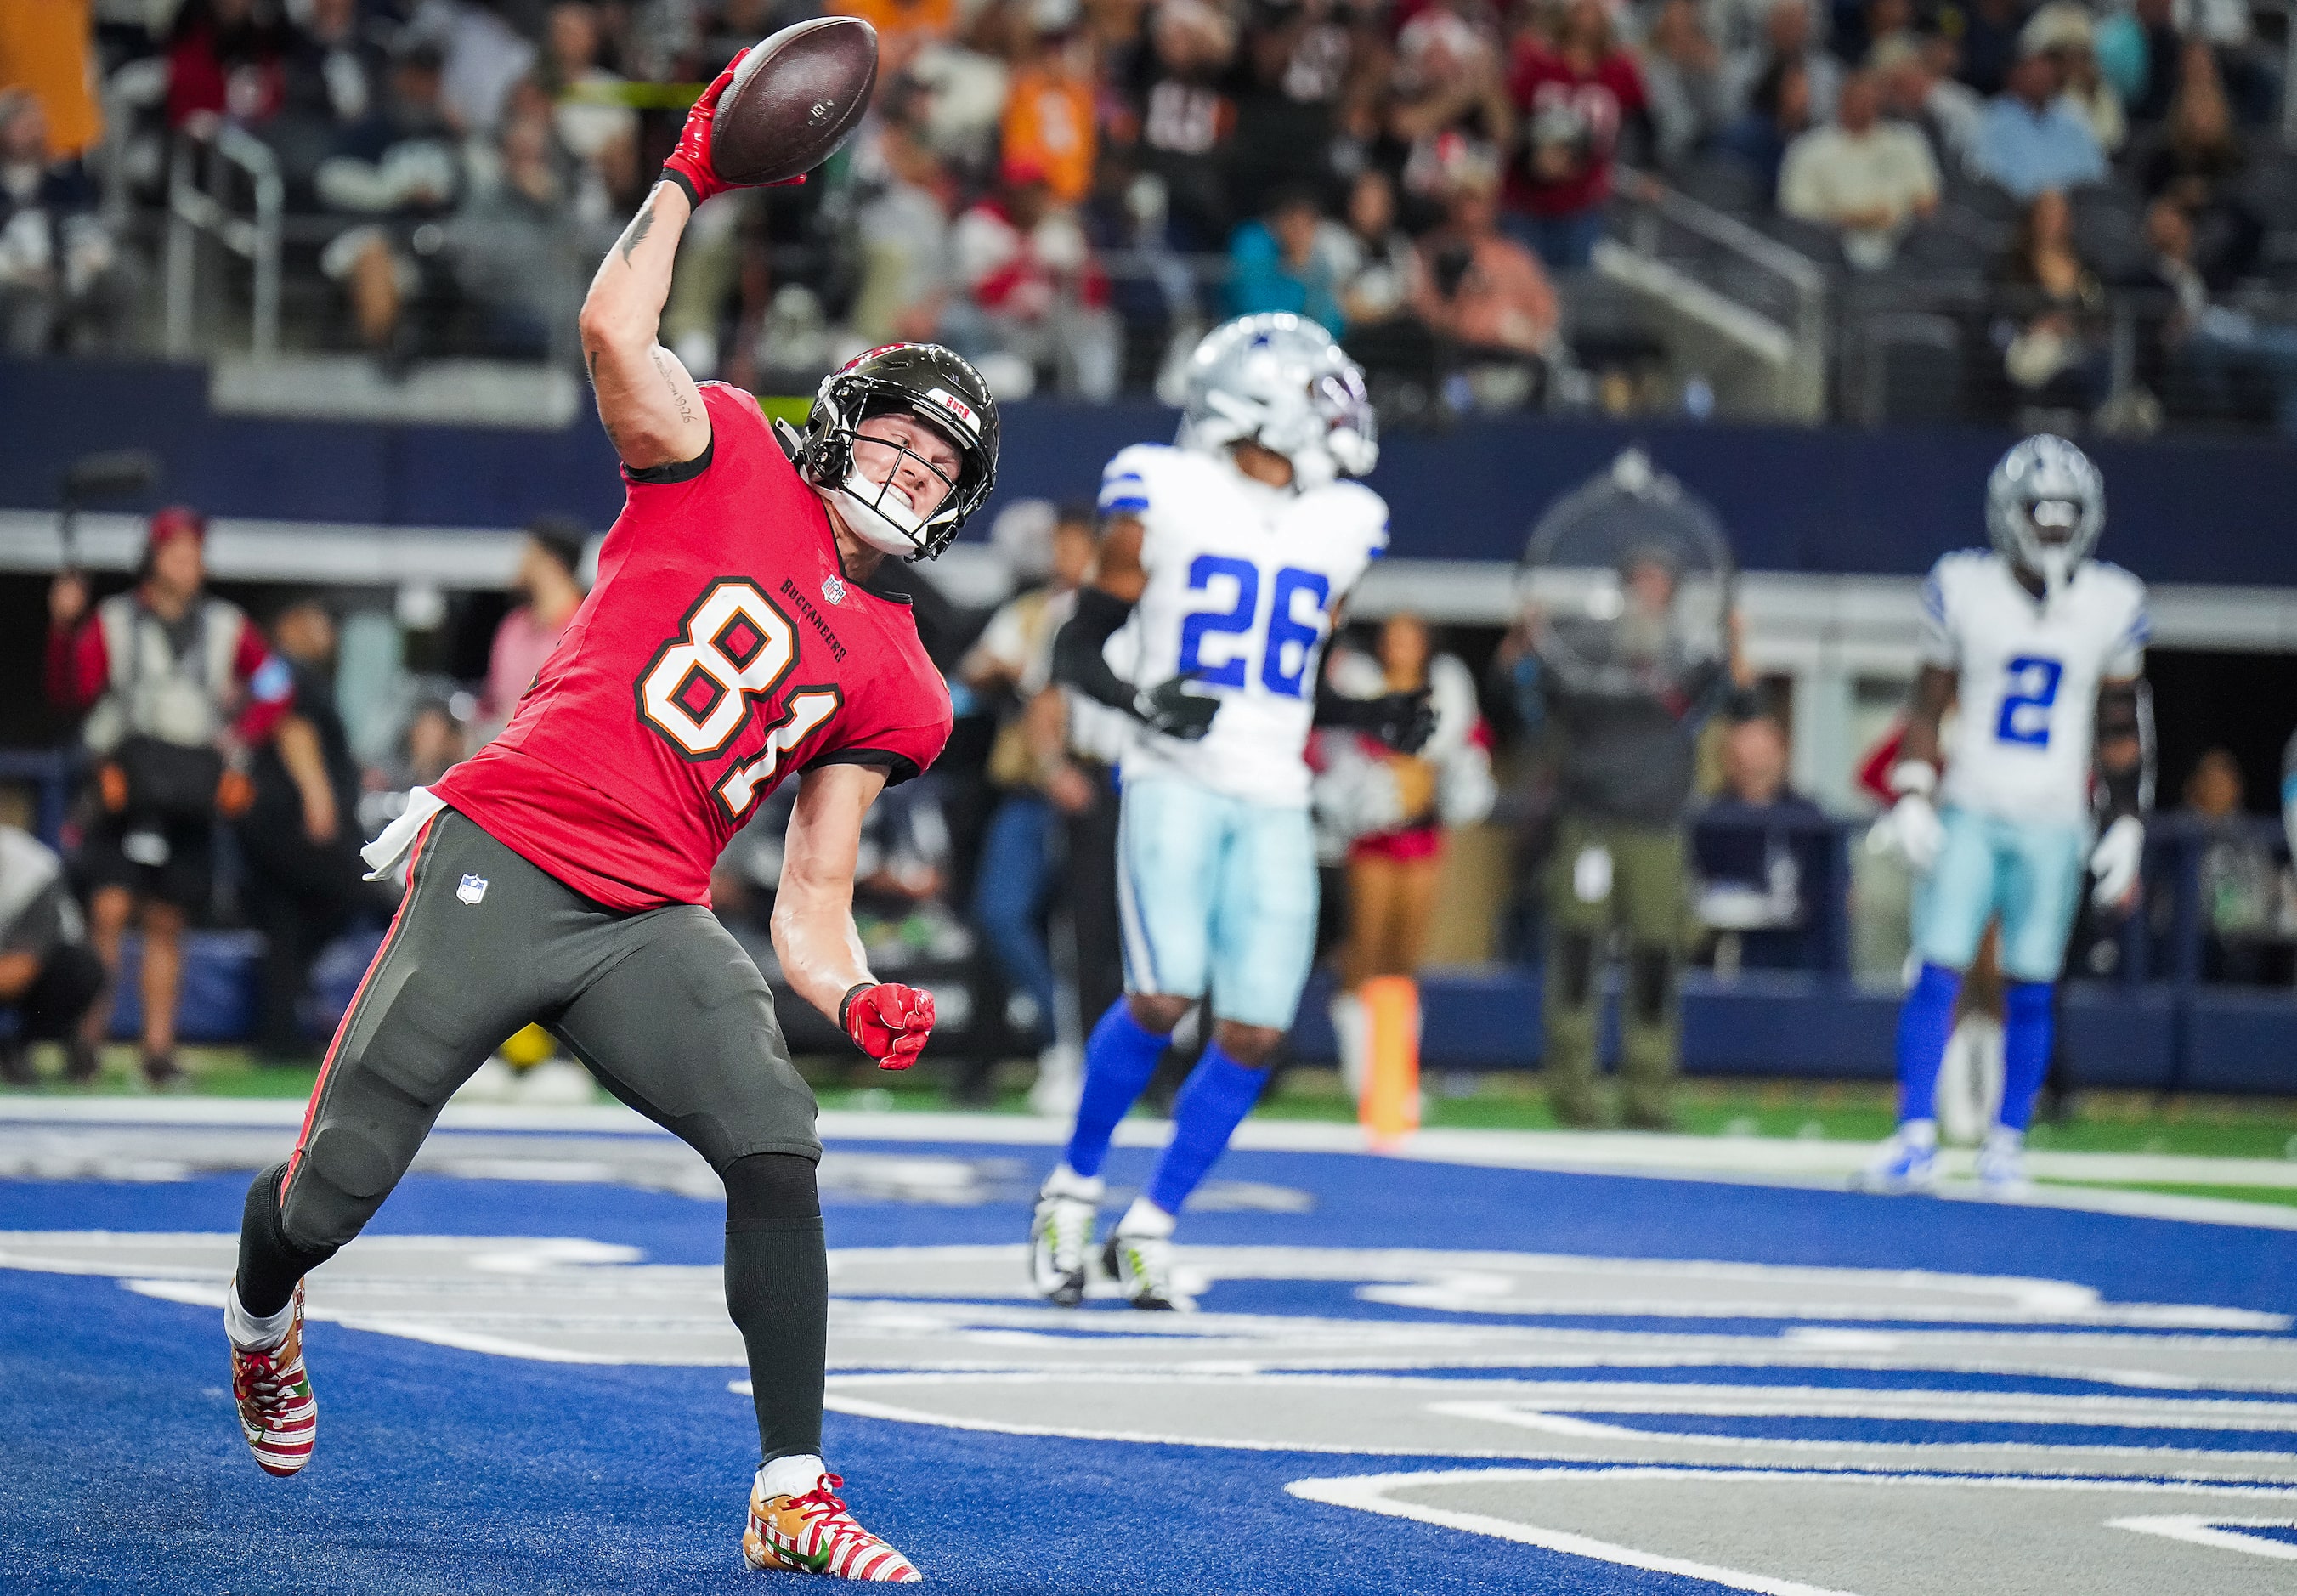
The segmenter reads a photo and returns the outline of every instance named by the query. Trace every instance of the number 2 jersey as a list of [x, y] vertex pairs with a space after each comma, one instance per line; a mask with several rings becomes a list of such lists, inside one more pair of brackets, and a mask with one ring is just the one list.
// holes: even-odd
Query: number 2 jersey
[[701, 384], [712, 443], [699, 460], [663, 473], [630, 473], [626, 505], [601, 547], [597, 581], [499, 737], [436, 784], [436, 794], [523, 858], [583, 894], [618, 910], [709, 901], [709, 873], [727, 841], [788, 772], [840, 761], [880, 764], [898, 781], [918, 774], [940, 753], [952, 726], [949, 693], [924, 650], [907, 600], [871, 591], [844, 576], [824, 501], [798, 474], [750, 395], [720, 383]]
[[2143, 582], [2118, 565], [2085, 561], [2061, 591], [2046, 601], [2032, 596], [1999, 555], [1970, 549], [1947, 555], [1937, 563], [1922, 590], [1920, 658], [1958, 674], [1957, 719], [1944, 748], [1943, 802], [2007, 820], [2080, 827], [2091, 820], [2090, 780], [2097, 692], [2102, 681], [2138, 676], [2150, 631]]
[[1138, 686], [1149, 687], [1184, 674], [1223, 703], [1206, 736], [1192, 744], [1140, 731], [1122, 759], [1124, 779], [1172, 774], [1245, 801], [1292, 808], [1308, 803], [1310, 777], [1303, 757], [1312, 722], [1321, 654], [1339, 603], [1387, 543], [1385, 501], [1366, 487], [1346, 480], [1303, 492], [1271, 487], [1247, 477], [1224, 456], [1160, 445], [1138, 445], [1121, 451], [1105, 469], [1099, 506], [1107, 514], [1132, 514], [1144, 526], [1140, 555], [1148, 583], [1125, 627], [1107, 645], [1112, 666]]

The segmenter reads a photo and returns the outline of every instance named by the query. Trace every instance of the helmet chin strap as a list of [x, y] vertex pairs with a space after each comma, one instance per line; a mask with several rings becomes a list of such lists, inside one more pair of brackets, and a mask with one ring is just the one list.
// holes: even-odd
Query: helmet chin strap
[[873, 482], [857, 470], [850, 473], [830, 499], [840, 520], [861, 541], [884, 554], [903, 558], [917, 553], [922, 545], [918, 533], [923, 530], [905, 493], [890, 483]]

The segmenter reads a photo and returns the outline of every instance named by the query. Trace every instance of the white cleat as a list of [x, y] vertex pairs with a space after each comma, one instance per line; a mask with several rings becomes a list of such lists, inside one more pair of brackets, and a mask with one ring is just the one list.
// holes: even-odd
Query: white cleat
[[1043, 1185], [1031, 1222], [1030, 1265], [1032, 1282], [1038, 1293], [1058, 1306], [1077, 1306], [1083, 1298], [1103, 1182], [1099, 1179], [1078, 1176], [1064, 1164], [1056, 1167]]
[[1903, 1128], [1879, 1148], [1876, 1155], [1854, 1180], [1855, 1189], [1878, 1194], [1895, 1195], [1933, 1192], [1938, 1182], [1935, 1138], [1918, 1136]]
[[1999, 1125], [1989, 1132], [1978, 1155], [1975, 1167], [1980, 1188], [1985, 1196], [2000, 1200], [2021, 1200], [2032, 1195], [2033, 1182], [2026, 1172], [2022, 1134]]
[[1145, 1310], [1196, 1312], [1198, 1303], [1175, 1285], [1173, 1243], [1165, 1237], [1127, 1232], [1121, 1227], [1107, 1243], [1103, 1255], [1106, 1267], [1133, 1307]]

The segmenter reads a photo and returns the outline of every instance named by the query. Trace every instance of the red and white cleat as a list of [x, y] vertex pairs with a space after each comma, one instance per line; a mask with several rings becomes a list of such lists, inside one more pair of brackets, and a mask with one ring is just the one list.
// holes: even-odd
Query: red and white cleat
[[316, 1403], [302, 1359], [303, 1287], [299, 1282], [292, 1303], [292, 1317], [285, 1337], [269, 1345], [252, 1349], [232, 1345], [233, 1390], [244, 1437], [259, 1465], [268, 1474], [284, 1477], [299, 1472], [310, 1459], [316, 1437]]
[[922, 1583], [922, 1577], [902, 1553], [863, 1528], [852, 1518], [845, 1502], [834, 1493], [844, 1482], [838, 1475], [824, 1473], [813, 1490], [802, 1495], [765, 1497], [760, 1485], [753, 1485], [743, 1546], [745, 1559], [753, 1568], [794, 1571], [873, 1583]]

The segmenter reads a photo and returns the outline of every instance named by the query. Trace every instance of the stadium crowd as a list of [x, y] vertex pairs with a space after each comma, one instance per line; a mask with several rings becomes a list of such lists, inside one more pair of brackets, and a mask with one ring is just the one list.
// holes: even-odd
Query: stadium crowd
[[[841, 357], [888, 338], [934, 336], [976, 358], [1008, 397], [1041, 385], [1092, 398], [1147, 388], [1194, 333], [1226, 313], [1291, 309], [1342, 331], [1392, 407], [1510, 407], [1568, 391], [1631, 407], [1644, 389], [1558, 379], [1649, 353], [1648, 340], [1573, 336], [1572, 300], [1620, 204], [1659, 179], [1823, 262], [1856, 292], [1882, 281], [1890, 305], [1947, 304], [1980, 356], [1964, 390], [2142, 428], [2161, 414], [2297, 419], [2297, 332], [2252, 312], [2297, 265], [2297, 169], [2279, 145], [2281, 20], [2231, 0], [845, 0], [881, 33], [877, 111], [845, 155], [803, 187], [752, 193], [712, 208], [694, 231], [664, 327], [689, 366], [772, 391], [801, 392]], [[799, 0], [68, 0], [0, 29], [0, 325], [15, 350], [122, 339], [139, 275], [130, 204], [103, 202], [96, 176], [154, 202], [172, 139], [238, 127], [270, 150], [285, 186], [291, 296], [311, 341], [372, 350], [394, 367], [440, 351], [560, 355], [587, 270], [660, 164], [687, 99], [743, 45], [813, 11]], [[2107, 298], [2141, 305], [2134, 370], [2115, 374]]]

